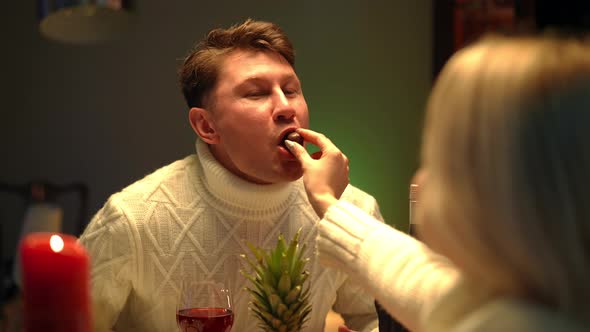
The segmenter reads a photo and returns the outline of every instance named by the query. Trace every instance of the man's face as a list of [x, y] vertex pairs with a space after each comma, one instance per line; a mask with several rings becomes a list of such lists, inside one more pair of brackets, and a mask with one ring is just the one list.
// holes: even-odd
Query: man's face
[[229, 54], [221, 65], [217, 83], [209, 95], [208, 102], [212, 125], [219, 138], [218, 143], [211, 145], [211, 151], [218, 161], [233, 173], [251, 182], [265, 184], [293, 181], [302, 176], [302, 169], [299, 163], [282, 144], [284, 136], [298, 127], [308, 128], [309, 124], [308, 111], [299, 80], [291, 65], [278, 53], [263, 51], [238, 50]]

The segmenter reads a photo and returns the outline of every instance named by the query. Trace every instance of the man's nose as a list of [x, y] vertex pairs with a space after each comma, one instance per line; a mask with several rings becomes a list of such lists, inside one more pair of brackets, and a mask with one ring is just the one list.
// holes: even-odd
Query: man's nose
[[274, 102], [273, 119], [276, 121], [290, 121], [294, 118], [296, 113], [294, 108], [291, 103], [290, 99], [282, 92], [284, 91], [280, 91], [275, 94]]

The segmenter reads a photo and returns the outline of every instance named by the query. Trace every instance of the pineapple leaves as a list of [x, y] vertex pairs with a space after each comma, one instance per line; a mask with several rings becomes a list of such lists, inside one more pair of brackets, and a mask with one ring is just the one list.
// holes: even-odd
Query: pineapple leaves
[[306, 246], [299, 246], [299, 240], [301, 229], [299, 229], [293, 238], [288, 244], [281, 233], [274, 248], [268, 251], [248, 243], [247, 245], [254, 257], [254, 260], [245, 255], [241, 255], [246, 261], [252, 272], [249, 273], [243, 270], [241, 272], [253, 286], [245, 288], [251, 295], [250, 309], [252, 313], [259, 321], [261, 330], [272, 332], [298, 332], [308, 320], [312, 309], [309, 300], [309, 286], [304, 285], [310, 274], [305, 268], [308, 258], [304, 258]]

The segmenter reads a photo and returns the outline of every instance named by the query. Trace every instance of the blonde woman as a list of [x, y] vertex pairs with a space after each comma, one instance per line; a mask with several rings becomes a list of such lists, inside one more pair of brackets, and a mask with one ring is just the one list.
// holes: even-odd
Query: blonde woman
[[316, 211], [323, 219], [320, 224], [319, 249], [323, 262], [346, 271], [364, 285], [390, 313], [414, 331], [579, 331], [590, 325], [590, 126], [590, 46], [583, 41], [553, 37], [490, 37], [457, 53], [444, 68], [434, 87], [428, 103], [422, 153], [422, 169], [428, 176], [421, 190], [419, 218], [422, 226], [420, 235], [428, 247], [373, 219], [355, 207], [337, 199], [348, 182], [348, 159], [325, 136], [308, 130], [299, 131], [305, 140], [320, 147], [323, 155], [317, 160], [310, 158], [300, 146], [291, 145], [290, 149], [303, 164], [306, 189]]

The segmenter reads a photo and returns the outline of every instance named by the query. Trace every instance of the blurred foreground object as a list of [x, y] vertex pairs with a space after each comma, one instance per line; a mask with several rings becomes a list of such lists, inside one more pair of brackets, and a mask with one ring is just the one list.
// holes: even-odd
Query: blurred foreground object
[[22, 261], [23, 307], [24, 332], [38, 331], [51, 332], [90, 332], [92, 324], [90, 303], [89, 258], [84, 248], [79, 244], [74, 236], [57, 233], [31, 233], [23, 239], [19, 249]]
[[[42, 232], [49, 232], [56, 233], [61, 232], [62, 228], [63, 214], [63, 209], [59, 206], [53, 203], [39, 202], [28, 206], [25, 215], [20, 237], [21, 240], [31, 233]], [[14, 262], [15, 264], [13, 275], [14, 281], [19, 288], [22, 288], [22, 284], [20, 272], [21, 268], [21, 259], [20, 254], [17, 250]]]
[[[0, 192], [16, 194], [22, 197], [26, 203], [24, 217], [22, 223], [19, 239], [23, 239], [27, 234], [36, 232], [71, 233], [77, 236], [81, 233], [85, 226], [86, 222], [88, 195], [88, 187], [83, 183], [76, 182], [63, 184], [58, 184], [47, 181], [33, 181], [23, 184], [12, 184], [0, 182]], [[66, 203], [66, 201], [59, 201], [58, 198], [72, 193], [78, 195], [78, 214], [73, 230], [65, 232], [63, 227], [64, 211], [62, 204]], [[20, 269], [20, 252], [16, 250], [13, 262], [14, 266], [2, 272], [3, 276], [7, 274], [11, 275], [11, 280], [16, 286], [21, 287]]]
[[90, 44], [115, 39], [128, 29], [132, 19], [132, 0], [38, 0], [38, 9], [40, 29], [41, 34], [50, 39], [70, 44]]

